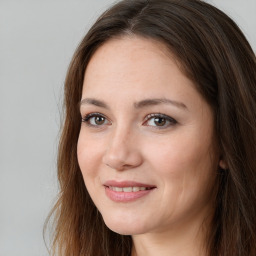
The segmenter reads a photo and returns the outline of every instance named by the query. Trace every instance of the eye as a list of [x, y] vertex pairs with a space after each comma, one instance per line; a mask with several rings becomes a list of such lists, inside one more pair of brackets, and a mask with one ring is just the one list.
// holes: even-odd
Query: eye
[[83, 118], [82, 117], [82, 122], [86, 123], [86, 125], [90, 126], [97, 127], [105, 125], [108, 125], [110, 123], [107, 118], [103, 115], [99, 113], [91, 113], [87, 115]]
[[159, 129], [163, 129], [173, 125], [177, 124], [177, 121], [171, 117], [163, 114], [151, 114], [146, 117], [146, 121], [143, 124], [143, 125], [157, 127]]

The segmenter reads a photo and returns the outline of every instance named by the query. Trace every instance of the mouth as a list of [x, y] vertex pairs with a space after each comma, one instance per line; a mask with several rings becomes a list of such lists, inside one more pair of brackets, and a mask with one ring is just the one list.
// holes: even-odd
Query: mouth
[[104, 184], [105, 190], [105, 192], [108, 198], [115, 202], [127, 202], [134, 201], [142, 197], [144, 197], [150, 194], [156, 187], [156, 186], [145, 184], [129, 181], [118, 182], [116, 181], [108, 181]]
[[136, 187], [138, 186], [134, 187], [120, 187], [108, 186], [109, 189], [116, 192], [127, 192], [127, 193], [131, 192], [135, 192], [149, 190], [153, 189], [153, 187]]

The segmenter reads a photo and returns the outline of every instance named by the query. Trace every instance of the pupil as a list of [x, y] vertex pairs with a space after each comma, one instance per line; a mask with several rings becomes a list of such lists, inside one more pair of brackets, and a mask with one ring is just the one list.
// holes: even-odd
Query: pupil
[[95, 118], [95, 123], [98, 125], [100, 125], [104, 123], [105, 119], [106, 118], [102, 117], [99, 116]]
[[157, 126], [161, 126], [165, 125], [166, 121], [165, 118], [161, 118], [157, 117], [157, 119], [156, 117], [154, 121]]

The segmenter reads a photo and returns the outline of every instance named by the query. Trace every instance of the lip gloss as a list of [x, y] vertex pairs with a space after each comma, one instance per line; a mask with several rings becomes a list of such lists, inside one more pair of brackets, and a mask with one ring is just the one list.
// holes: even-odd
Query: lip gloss
[[112, 201], [117, 202], [127, 202], [134, 201], [149, 194], [150, 193], [154, 190], [155, 186], [136, 182], [130, 181], [124, 181], [120, 182], [114, 181], [108, 181], [104, 184], [105, 188], [105, 192], [109, 199], [110, 198]]
[[111, 190], [109, 187], [106, 187], [105, 190], [106, 194], [112, 201], [119, 202], [126, 202], [133, 201], [144, 196], [148, 194], [152, 191], [152, 189], [148, 190], [133, 192], [119, 192]]

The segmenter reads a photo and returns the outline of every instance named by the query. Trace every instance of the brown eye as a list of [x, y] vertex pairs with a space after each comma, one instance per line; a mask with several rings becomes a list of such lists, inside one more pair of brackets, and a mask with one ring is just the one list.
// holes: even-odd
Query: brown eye
[[86, 123], [88, 125], [93, 127], [97, 127], [110, 124], [110, 123], [106, 117], [99, 113], [90, 113], [92, 114], [88, 114], [85, 118], [82, 118], [82, 122]]
[[154, 127], [160, 129], [164, 129], [177, 124], [177, 121], [171, 117], [164, 114], [160, 114], [161, 113], [157, 114], [150, 114], [146, 117], [146, 121], [143, 123], [144, 125]]
[[101, 116], [96, 116], [95, 118], [94, 116], [94, 121], [96, 125], [100, 125], [104, 124], [105, 120], [105, 118]]
[[154, 120], [155, 125], [158, 126], [164, 126], [166, 123], [166, 119], [161, 117], [155, 117]]

